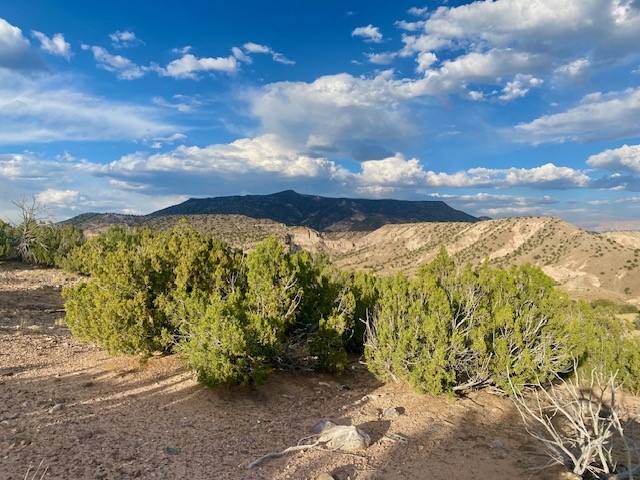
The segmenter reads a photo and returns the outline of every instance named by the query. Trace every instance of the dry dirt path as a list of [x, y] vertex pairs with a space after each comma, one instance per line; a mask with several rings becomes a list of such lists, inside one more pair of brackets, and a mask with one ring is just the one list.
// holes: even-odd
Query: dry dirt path
[[[27, 267], [0, 261], [0, 479], [23, 479], [28, 469], [47, 468], [46, 479], [313, 479], [324, 471], [339, 479], [511, 480], [559, 478], [558, 469], [532, 475], [526, 469], [544, 464], [547, 459], [536, 454], [540, 449], [524, 431], [508, 400], [485, 394], [476, 394], [464, 399], [435, 398], [414, 393], [404, 385], [379, 385], [357, 361], [343, 376], [276, 372], [260, 389], [236, 388], [210, 390], [200, 386], [175, 356], [152, 358], [145, 366], [128, 357], [110, 357], [95, 346], [83, 345], [70, 337], [64, 325], [60, 288], [76, 280], [65, 272]], [[358, 426], [370, 435], [374, 445], [357, 455], [316, 449], [272, 459], [248, 472], [243, 466], [261, 455], [295, 445], [319, 419], [329, 419]], [[386, 420], [380, 412], [396, 406], [402, 415]], [[406, 438], [407, 442], [389, 440], [395, 434]]]

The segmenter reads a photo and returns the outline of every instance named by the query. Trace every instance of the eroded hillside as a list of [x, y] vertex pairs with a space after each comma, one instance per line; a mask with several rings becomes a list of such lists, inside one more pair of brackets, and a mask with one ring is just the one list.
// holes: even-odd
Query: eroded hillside
[[[430, 261], [436, 254], [441, 245], [445, 245], [449, 253], [459, 261], [477, 265], [488, 259], [496, 266], [505, 267], [527, 263], [538, 265], [558, 282], [559, 286], [578, 298], [593, 299], [604, 298], [619, 301], [629, 301], [640, 306], [640, 237], [628, 234], [619, 237], [612, 234], [599, 234], [582, 230], [557, 218], [541, 217], [523, 217], [484, 221], [475, 224], [461, 223], [425, 223], [384, 226], [374, 232], [355, 234], [318, 234], [315, 246], [306, 238], [299, 239], [302, 247], [328, 253], [339, 265], [350, 268], [371, 270], [383, 274], [391, 274], [400, 270], [412, 275], [422, 263]], [[298, 241], [299, 235], [295, 234], [294, 242]]]
[[100, 233], [110, 225], [146, 226], [153, 229], [168, 230], [184, 219], [197, 230], [215, 235], [240, 248], [250, 248], [257, 242], [272, 234], [284, 237], [288, 235], [291, 241], [300, 248], [328, 254], [339, 266], [374, 271], [383, 275], [401, 271], [412, 275], [422, 263], [431, 261], [442, 244], [459, 261], [477, 265], [488, 259], [496, 266], [505, 267], [527, 263], [538, 265], [576, 298], [595, 299], [608, 299], [640, 306], [640, 232], [620, 232], [598, 233], [584, 231], [557, 218], [545, 217], [524, 217], [490, 220], [474, 223], [452, 222], [436, 222], [386, 225], [371, 232], [321, 232], [305, 227], [291, 227], [269, 220], [251, 218], [240, 215], [176, 215], [152, 217], [95, 215], [76, 217], [75, 224], [90, 234]]

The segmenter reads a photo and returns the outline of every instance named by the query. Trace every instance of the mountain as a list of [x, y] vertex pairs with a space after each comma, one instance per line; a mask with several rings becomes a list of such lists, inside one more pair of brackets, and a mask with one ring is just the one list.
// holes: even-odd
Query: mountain
[[299, 194], [290, 190], [268, 195], [255, 195], [220, 197], [200, 199], [190, 199], [180, 204], [149, 214], [153, 217], [169, 215], [235, 214], [254, 218], [269, 219], [290, 226], [304, 226], [320, 231], [371, 231], [387, 224], [422, 222], [477, 222], [477, 218], [452, 208], [442, 201], [413, 201], [334, 198]]

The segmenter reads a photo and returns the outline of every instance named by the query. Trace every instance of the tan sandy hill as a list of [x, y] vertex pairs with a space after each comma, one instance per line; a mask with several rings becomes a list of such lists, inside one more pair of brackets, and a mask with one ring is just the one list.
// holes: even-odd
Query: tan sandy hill
[[478, 265], [488, 258], [498, 268], [531, 263], [539, 266], [575, 298], [612, 300], [618, 302], [627, 302], [640, 307], [640, 232], [619, 232], [597, 233], [585, 231], [557, 218], [547, 217], [523, 217], [488, 220], [474, 223], [458, 222], [436, 222], [386, 225], [370, 232], [319, 232], [307, 227], [291, 227], [269, 220], [255, 219], [240, 215], [202, 215], [143, 217], [120, 215], [89, 215], [75, 218], [74, 224], [91, 234], [102, 232], [111, 224], [147, 227], [167, 231], [184, 218], [197, 230], [213, 234], [238, 247], [250, 248], [257, 242], [272, 234], [289, 238], [294, 245], [310, 251], [327, 253], [338, 265], [348, 268], [372, 271], [385, 275], [401, 271], [409, 275], [414, 274], [420, 265], [433, 259], [442, 244], [459, 261]]
[[[301, 247], [327, 252], [339, 265], [349, 268], [372, 270], [384, 275], [402, 271], [410, 275], [416, 272], [419, 265], [433, 259], [441, 245], [445, 245], [449, 253], [459, 261], [478, 265], [488, 258], [493, 265], [501, 267], [531, 263], [539, 266], [573, 296], [590, 300], [602, 298], [621, 302], [625, 300], [640, 307], [640, 233], [632, 232], [619, 236], [584, 231], [557, 218], [543, 217], [523, 217], [484, 221], [477, 223], [424, 223], [384, 226], [370, 233], [319, 234], [319, 242], [311, 246], [306, 234], [300, 240]], [[300, 235], [296, 232], [293, 242], [298, 242]]]

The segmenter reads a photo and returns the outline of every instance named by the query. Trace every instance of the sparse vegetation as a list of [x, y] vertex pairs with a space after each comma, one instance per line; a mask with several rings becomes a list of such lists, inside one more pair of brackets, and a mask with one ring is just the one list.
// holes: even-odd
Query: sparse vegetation
[[371, 371], [382, 380], [394, 379], [409, 382], [420, 392], [442, 393], [489, 386], [507, 391], [507, 372], [521, 384], [567, 372], [576, 358], [585, 366], [620, 372], [630, 388], [638, 389], [640, 361], [637, 345], [630, 340], [607, 306], [571, 302], [540, 269], [526, 265], [506, 271], [485, 264], [479, 268], [457, 265], [444, 249], [411, 280], [402, 275], [384, 279], [367, 274], [354, 274], [337, 269], [326, 258], [303, 251], [291, 253], [274, 237], [263, 240], [248, 255], [182, 224], [167, 233], [115, 228], [91, 239], [68, 255], [67, 266], [90, 276], [88, 281], [65, 291], [68, 328], [80, 338], [101, 344], [110, 351], [147, 356], [155, 351], [180, 352], [187, 363], [198, 372], [202, 382], [209, 385], [232, 382], [261, 383], [272, 368], [342, 371], [349, 352], [364, 352]]
[[[147, 356], [156, 350], [181, 352], [188, 364], [198, 371], [201, 382], [210, 385], [232, 382], [260, 383], [273, 367], [338, 371], [344, 368], [347, 358], [347, 345], [356, 350], [362, 348], [362, 341], [350, 342], [357, 331], [355, 312], [363, 309], [363, 301], [354, 294], [365, 291], [366, 277], [343, 275], [321, 257], [315, 258], [303, 251], [290, 255], [275, 237], [268, 238], [247, 255], [181, 224], [168, 234], [141, 230], [129, 232], [119, 227], [90, 240], [71, 255], [70, 265], [81, 265], [90, 276], [88, 281], [63, 291], [68, 325], [72, 333], [85, 340], [98, 343], [110, 351]], [[365, 278], [362, 286], [355, 280]]]
[[62, 226], [54, 224], [47, 219], [47, 206], [40, 204], [33, 198], [24, 197], [17, 201], [8, 199], [18, 210], [20, 215], [20, 222], [12, 225], [0, 221], [0, 259], [9, 259], [16, 258], [20, 260], [46, 266], [60, 266], [70, 251], [83, 242], [83, 234], [73, 225]]

